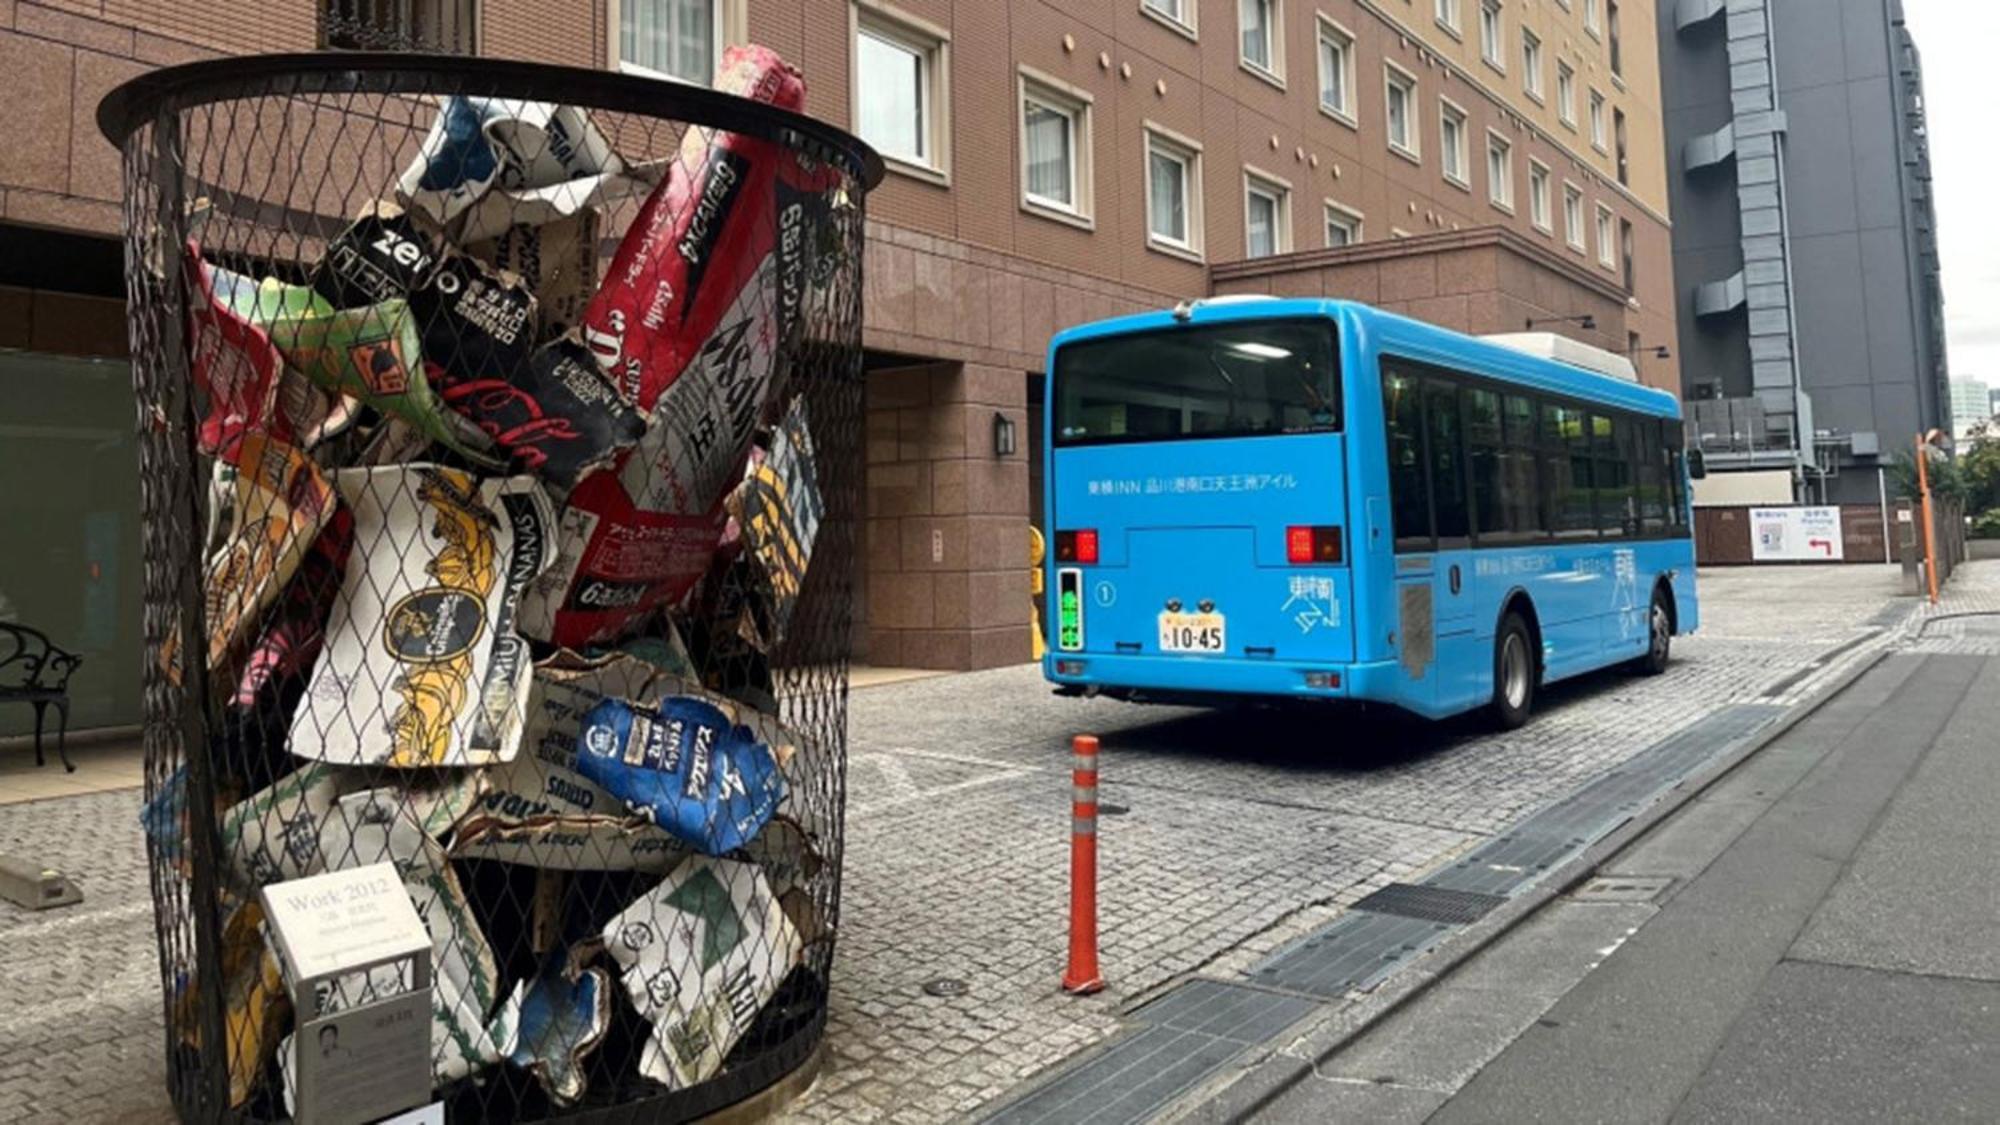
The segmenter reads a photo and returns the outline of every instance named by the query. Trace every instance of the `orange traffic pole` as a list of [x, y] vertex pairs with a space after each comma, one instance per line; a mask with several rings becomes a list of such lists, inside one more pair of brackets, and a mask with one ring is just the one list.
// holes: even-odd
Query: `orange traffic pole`
[[1066, 992], [1084, 996], [1104, 989], [1098, 963], [1096, 886], [1097, 854], [1096, 844], [1098, 760], [1099, 742], [1095, 736], [1081, 735], [1073, 737], [1073, 784], [1069, 938], [1068, 962], [1061, 984]]
[[1931, 492], [1928, 482], [1927, 462], [1927, 443], [1923, 435], [1918, 435], [1915, 451], [1923, 525], [1925, 552], [1925, 566], [1928, 583], [1929, 602], [1933, 605], [1939, 604], [1939, 597], [1935, 547], [1934, 518]]

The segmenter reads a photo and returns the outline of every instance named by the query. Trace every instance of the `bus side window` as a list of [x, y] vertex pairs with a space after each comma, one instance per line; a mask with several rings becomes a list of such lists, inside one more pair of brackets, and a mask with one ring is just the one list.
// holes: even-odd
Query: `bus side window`
[[1630, 437], [1632, 422], [1628, 417], [1593, 414], [1591, 420], [1596, 466], [1596, 508], [1599, 534], [1605, 538], [1624, 538], [1637, 532], [1637, 524], [1633, 485], [1633, 466]]
[[1642, 533], [1649, 536], [1656, 536], [1664, 532], [1667, 524], [1667, 507], [1665, 491], [1666, 472], [1662, 454], [1661, 427], [1653, 420], [1640, 420], [1632, 427], [1638, 445], [1637, 452], [1639, 503]]
[[1687, 485], [1685, 470], [1685, 430], [1682, 421], [1667, 420], [1662, 422], [1662, 439], [1666, 460], [1669, 506], [1669, 526], [1680, 536], [1684, 537], [1688, 532]]
[[1423, 403], [1418, 379], [1395, 372], [1385, 364], [1381, 381], [1387, 444], [1391, 509], [1396, 552], [1431, 551], [1434, 545], [1431, 529], [1428, 479], [1424, 451]]
[[1509, 499], [1499, 394], [1485, 388], [1467, 387], [1462, 391], [1462, 405], [1468, 454], [1469, 478], [1472, 490], [1474, 531], [1479, 542], [1501, 542], [1509, 539]]
[[1440, 549], [1463, 548], [1469, 544], [1470, 526], [1462, 430], [1457, 386], [1451, 382], [1433, 378], [1424, 380], [1434, 529]]
[[1507, 511], [1507, 530], [1515, 543], [1548, 539], [1553, 520], [1540, 480], [1541, 468], [1537, 432], [1537, 401], [1528, 395], [1508, 394], [1504, 400], [1504, 448], [1501, 492]]
[[1544, 403], [1545, 427], [1555, 433], [1554, 455], [1545, 459], [1543, 485], [1556, 518], [1555, 529], [1558, 539], [1595, 538], [1598, 534], [1593, 501], [1593, 455], [1589, 416], [1581, 410]]

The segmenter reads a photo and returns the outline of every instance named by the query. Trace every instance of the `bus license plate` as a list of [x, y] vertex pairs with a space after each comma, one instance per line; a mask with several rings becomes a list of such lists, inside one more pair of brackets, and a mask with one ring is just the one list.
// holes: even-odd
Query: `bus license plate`
[[1225, 651], [1225, 617], [1219, 613], [1182, 613], [1164, 612], [1159, 615], [1160, 649], [1165, 652], [1218, 653]]

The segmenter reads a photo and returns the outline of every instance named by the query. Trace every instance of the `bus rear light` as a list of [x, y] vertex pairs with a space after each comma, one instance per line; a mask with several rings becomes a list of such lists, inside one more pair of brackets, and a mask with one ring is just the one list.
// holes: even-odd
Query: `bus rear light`
[[1314, 689], [1338, 689], [1341, 684], [1340, 674], [1336, 672], [1306, 672], [1305, 677], [1306, 687]]
[[1096, 564], [1099, 559], [1099, 536], [1095, 529], [1057, 530], [1055, 538], [1056, 561], [1085, 564]]
[[1079, 676], [1083, 674], [1085, 665], [1083, 661], [1075, 660], [1058, 660], [1055, 665], [1056, 674], [1066, 676]]
[[1287, 528], [1286, 535], [1287, 561], [1292, 564], [1337, 564], [1343, 561], [1341, 532], [1338, 526], [1313, 526], [1295, 525]]

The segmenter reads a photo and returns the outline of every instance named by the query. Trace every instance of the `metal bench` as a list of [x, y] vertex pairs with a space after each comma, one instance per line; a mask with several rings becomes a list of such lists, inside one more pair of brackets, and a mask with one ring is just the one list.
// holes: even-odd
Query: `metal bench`
[[69, 708], [67, 685], [70, 676], [81, 663], [83, 658], [60, 649], [38, 630], [16, 623], [0, 622], [0, 702], [27, 702], [35, 707], [35, 747], [37, 766], [45, 765], [42, 740], [46, 710], [53, 704], [59, 714], [57, 749], [66, 770], [73, 772], [76, 768], [67, 755], [65, 741]]

